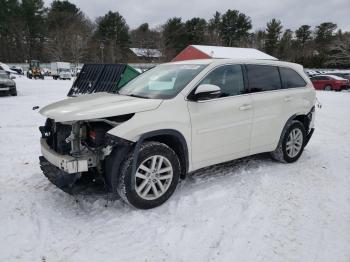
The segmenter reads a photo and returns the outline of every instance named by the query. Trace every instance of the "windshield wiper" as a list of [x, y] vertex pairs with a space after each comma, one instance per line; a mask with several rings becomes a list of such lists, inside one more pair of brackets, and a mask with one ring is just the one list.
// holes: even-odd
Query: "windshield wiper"
[[131, 94], [128, 96], [134, 97], [146, 99], [149, 99], [149, 97], [142, 96], [140, 95]]

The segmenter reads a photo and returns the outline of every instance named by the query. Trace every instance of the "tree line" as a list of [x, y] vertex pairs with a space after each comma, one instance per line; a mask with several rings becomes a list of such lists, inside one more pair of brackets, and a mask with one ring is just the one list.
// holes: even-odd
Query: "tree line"
[[[219, 45], [233, 47], [249, 47], [261, 50], [282, 60], [300, 63], [307, 67], [332, 67], [345, 68], [350, 67], [350, 32], [344, 32], [331, 22], [324, 22], [313, 28], [309, 25], [302, 25], [294, 31], [283, 26], [280, 20], [272, 18], [263, 29], [253, 31], [252, 21], [250, 17], [236, 10], [228, 10], [224, 13], [215, 12], [210, 20], [197, 17], [184, 21], [178, 17], [169, 18], [164, 24], [152, 29], [147, 23], [142, 24], [137, 28], [131, 30], [123, 16], [116, 11], [111, 11], [93, 21], [85, 15], [79, 7], [68, 1], [53, 1], [47, 9], [42, 0], [0, 0], [0, 62], [18, 63], [33, 59], [37, 59], [43, 62], [56, 61], [68, 61], [74, 63], [101, 63], [133, 62], [129, 47], [152, 49], [159, 49], [164, 56], [160, 61], [169, 61], [189, 44]], [[149, 61], [153, 60], [150, 53]]]

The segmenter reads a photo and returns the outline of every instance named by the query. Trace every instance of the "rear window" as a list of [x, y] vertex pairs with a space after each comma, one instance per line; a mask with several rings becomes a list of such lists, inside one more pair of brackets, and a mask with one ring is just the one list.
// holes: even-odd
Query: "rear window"
[[278, 67], [274, 66], [264, 65], [247, 65], [246, 68], [247, 68], [248, 80], [249, 84], [250, 92], [256, 92], [276, 90], [281, 89], [281, 83], [279, 74]]
[[282, 83], [282, 88], [286, 89], [291, 88], [304, 87], [306, 86], [306, 82], [303, 79], [298, 73], [293, 70], [289, 68], [286, 68], [280, 67], [280, 72]]

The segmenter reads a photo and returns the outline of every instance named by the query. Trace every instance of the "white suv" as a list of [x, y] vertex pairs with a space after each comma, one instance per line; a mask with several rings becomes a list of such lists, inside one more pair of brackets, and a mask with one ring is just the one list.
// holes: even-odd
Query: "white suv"
[[65, 191], [71, 193], [79, 192], [87, 186], [98, 185], [109, 192], [117, 193], [127, 202], [137, 208], [147, 209], [161, 205], [172, 195], [180, 179], [190, 172], [204, 167], [263, 152], [270, 152], [274, 159], [288, 163], [296, 161], [302, 153], [314, 130], [315, 92], [312, 84], [300, 65], [286, 62], [261, 60], [196, 60], [162, 64], [142, 74], [120, 89], [118, 93], [95, 93], [67, 99], [54, 103], [43, 108], [40, 113], [48, 118], [45, 125], [40, 128], [42, 134], [41, 143], [42, 154], [40, 158], [41, 168], [50, 181]]

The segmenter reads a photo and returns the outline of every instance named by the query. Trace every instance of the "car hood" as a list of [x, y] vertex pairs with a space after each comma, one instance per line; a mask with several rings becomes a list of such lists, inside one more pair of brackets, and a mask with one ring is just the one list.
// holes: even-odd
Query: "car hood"
[[57, 122], [62, 122], [84, 120], [103, 118], [139, 112], [153, 110], [157, 108], [162, 102], [162, 100], [156, 99], [146, 99], [107, 93], [96, 93], [65, 99], [46, 106], [39, 111], [42, 115], [55, 120]]

